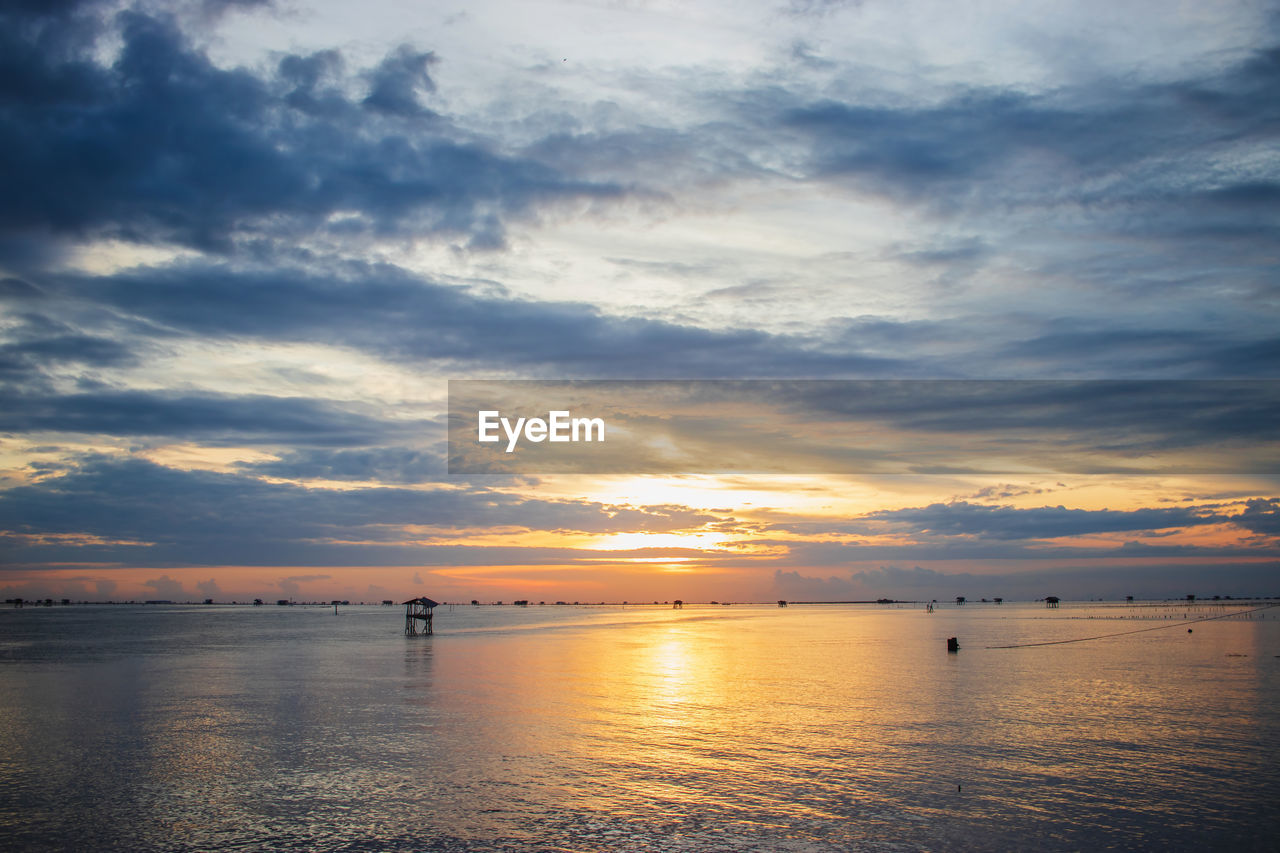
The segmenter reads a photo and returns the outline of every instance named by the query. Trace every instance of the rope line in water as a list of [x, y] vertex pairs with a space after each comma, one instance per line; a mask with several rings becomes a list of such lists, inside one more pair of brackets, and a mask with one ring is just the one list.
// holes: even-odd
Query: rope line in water
[[1280, 606], [1275, 604], [1270, 604], [1238, 612], [1205, 617], [1193, 620], [1101, 635], [1063, 640], [1048, 641], [984, 647], [988, 649], [1007, 649], [1075, 643], [1120, 636], [1177, 627], [1183, 627], [1193, 624], [1244, 615]]

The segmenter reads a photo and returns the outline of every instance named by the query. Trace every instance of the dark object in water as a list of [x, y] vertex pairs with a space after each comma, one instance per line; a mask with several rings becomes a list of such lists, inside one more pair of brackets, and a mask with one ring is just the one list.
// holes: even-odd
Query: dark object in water
[[948, 652], [957, 652], [959, 648], [958, 638], [952, 637], [947, 639], [947, 648]]
[[[432, 610], [440, 604], [426, 597], [420, 597], [404, 602], [406, 613], [405, 634], [409, 636], [424, 635], [432, 635]], [[421, 626], [417, 625], [420, 620], [423, 624]]]

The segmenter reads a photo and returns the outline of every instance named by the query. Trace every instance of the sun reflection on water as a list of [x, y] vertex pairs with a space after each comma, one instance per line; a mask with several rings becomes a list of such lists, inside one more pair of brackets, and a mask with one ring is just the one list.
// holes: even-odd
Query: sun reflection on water
[[[6, 757], [0, 764], [0, 791], [12, 806], [0, 816], [0, 832], [18, 847], [57, 847], [74, 840], [101, 849], [366, 849], [464, 851], [510, 848], [538, 850], [775, 850], [917, 848], [1205, 847], [1228, 841], [1239, 850], [1276, 829], [1280, 779], [1267, 747], [1280, 735], [1280, 673], [1275, 665], [1280, 619], [1188, 622], [1213, 609], [1003, 606], [923, 610], [873, 607], [475, 608], [441, 614], [435, 637], [404, 638], [399, 614], [372, 609], [336, 619], [324, 610], [234, 613], [198, 624], [187, 615], [98, 616], [82, 631], [16, 635], [6, 647], [27, 657], [4, 671], [14, 689], [0, 694]], [[997, 642], [1067, 639], [1167, 623], [1165, 630], [1070, 646], [992, 650]], [[948, 655], [944, 638], [959, 635], [963, 650]]]

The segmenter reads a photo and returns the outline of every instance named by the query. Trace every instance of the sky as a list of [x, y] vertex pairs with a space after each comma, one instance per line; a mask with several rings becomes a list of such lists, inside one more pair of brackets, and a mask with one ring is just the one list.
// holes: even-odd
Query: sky
[[[0, 8], [0, 588], [5, 598], [399, 600], [723, 601], [1280, 595], [1280, 477], [1272, 425], [1280, 421], [1280, 5], [1272, 2], [842, 2], [834, 0], [439, 2], [13, 0]], [[708, 433], [707, 397], [654, 396], [629, 411], [672, 441], [699, 433], [680, 464], [450, 473], [449, 381], [479, 380], [605, 380], [602, 406], [622, 380], [717, 380], [718, 431]], [[772, 380], [745, 392], [730, 380]]]

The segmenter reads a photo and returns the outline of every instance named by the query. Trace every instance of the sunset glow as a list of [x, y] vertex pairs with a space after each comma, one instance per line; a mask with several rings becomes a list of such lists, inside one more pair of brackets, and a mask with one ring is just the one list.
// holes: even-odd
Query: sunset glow
[[[1096, 4], [968, 11], [842, 3], [549, 6], [537, 15], [496, 1], [403, 13], [329, 4], [81, 2], [2, 14], [25, 94], [2, 105], [7, 153], [0, 231], [0, 543], [5, 597], [115, 600], [471, 598], [825, 600], [1001, 595], [1012, 598], [1272, 593], [1280, 562], [1273, 146], [1274, 16], [1264, 3], [1161, 13]], [[486, 408], [516, 422], [567, 412], [601, 427], [575, 452], [535, 430], [493, 445], [502, 467], [486, 471], [457, 439], [455, 403], [479, 387], [510, 395]]]

